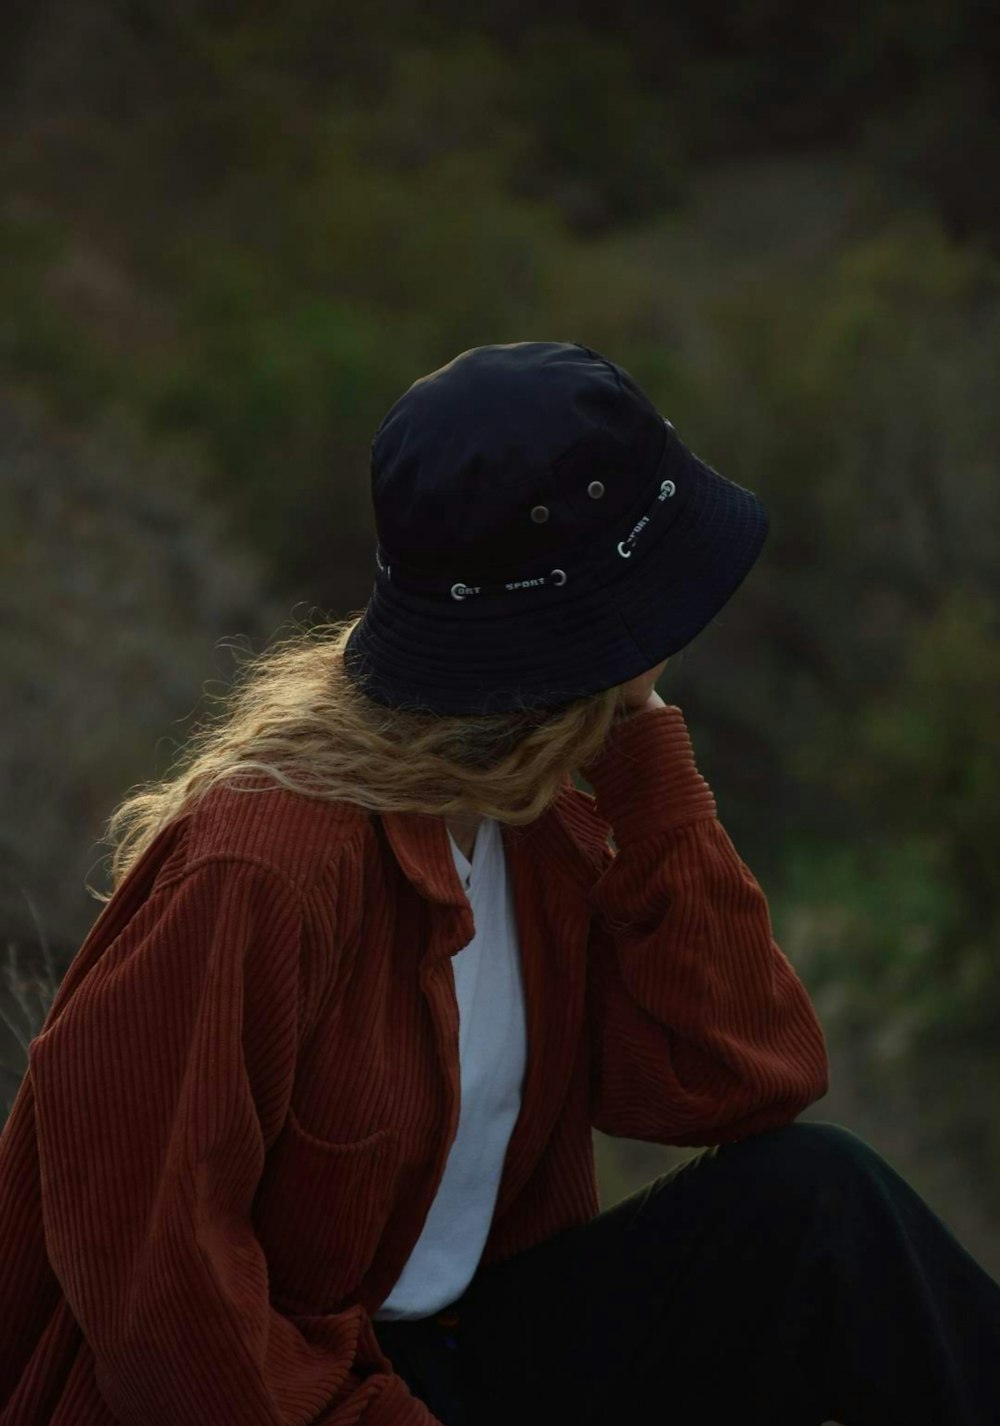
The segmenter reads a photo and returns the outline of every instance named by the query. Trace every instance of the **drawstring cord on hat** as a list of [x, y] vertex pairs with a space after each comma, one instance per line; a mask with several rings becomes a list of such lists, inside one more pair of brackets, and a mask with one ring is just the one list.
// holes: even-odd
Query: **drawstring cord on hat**
[[[456, 600], [463, 600], [471, 596], [483, 594], [489, 595], [549, 586], [562, 587], [567, 583], [567, 574], [563, 569], [557, 568], [543, 576], [511, 581], [502, 581], [472, 585], [457, 580], [450, 588], [451, 597]], [[617, 542], [616, 549], [620, 558], [630, 558], [641, 534], [648, 525], [659, 507], [677, 491], [674, 480], [667, 479], [661, 482], [655, 499], [645, 514], [639, 519], [625, 539]], [[391, 578], [391, 565], [384, 563], [376, 548], [376, 562], [387, 577]]]
[[[450, 593], [454, 599], [463, 599], [474, 594], [492, 594], [545, 586], [561, 587], [567, 583], [567, 573], [561, 569], [554, 569], [547, 575], [530, 579], [481, 584], [473, 587], [460, 581], [451, 587]], [[662, 502], [675, 494], [676, 484], [668, 479], [661, 482], [656, 498], [649, 509], [633, 527], [626, 539], [617, 543], [617, 553], [623, 558], [631, 557], [639, 537]]]

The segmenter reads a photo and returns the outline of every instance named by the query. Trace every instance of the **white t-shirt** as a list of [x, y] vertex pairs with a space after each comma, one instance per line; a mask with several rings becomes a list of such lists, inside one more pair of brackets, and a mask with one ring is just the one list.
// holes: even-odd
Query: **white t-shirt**
[[495, 819], [485, 817], [478, 827], [471, 864], [448, 832], [456, 865], [472, 907], [475, 930], [472, 942], [451, 958], [458, 1004], [461, 1099], [459, 1123], [441, 1182], [419, 1238], [393, 1290], [373, 1315], [378, 1321], [427, 1317], [459, 1298], [475, 1274], [491, 1224], [508, 1142], [520, 1109], [527, 1044], [519, 947], [500, 825]]

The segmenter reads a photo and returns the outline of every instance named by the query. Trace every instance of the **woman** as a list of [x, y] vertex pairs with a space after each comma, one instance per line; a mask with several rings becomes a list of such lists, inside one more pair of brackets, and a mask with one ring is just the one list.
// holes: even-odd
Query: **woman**
[[[846, 1128], [794, 1120], [827, 1091], [825, 1036], [802, 983], [772, 937], [766, 897], [719, 822], [680, 710], [654, 692], [658, 675], [734, 593], [760, 552], [768, 522], [758, 498], [696, 459], [623, 369], [575, 343], [521, 343], [472, 349], [413, 385], [389, 411], [372, 444], [378, 575], [363, 616], [280, 643], [249, 665], [222, 719], [193, 740], [174, 775], [129, 797], [111, 819], [115, 889], [59, 988], [0, 1144], [1, 1426], [412, 1426], [667, 1420], [976, 1426], [1000, 1420], [1000, 1290], [887, 1162]], [[590, 1136], [592, 1129], [705, 1152], [600, 1213]]]

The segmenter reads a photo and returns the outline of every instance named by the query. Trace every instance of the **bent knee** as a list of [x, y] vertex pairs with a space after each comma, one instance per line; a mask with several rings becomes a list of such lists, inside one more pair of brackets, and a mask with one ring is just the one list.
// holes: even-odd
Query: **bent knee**
[[735, 1149], [747, 1168], [757, 1164], [761, 1172], [784, 1183], [829, 1183], [832, 1178], [870, 1172], [882, 1159], [869, 1143], [849, 1128], [831, 1121], [797, 1121], [762, 1131], [719, 1147], [728, 1155]]

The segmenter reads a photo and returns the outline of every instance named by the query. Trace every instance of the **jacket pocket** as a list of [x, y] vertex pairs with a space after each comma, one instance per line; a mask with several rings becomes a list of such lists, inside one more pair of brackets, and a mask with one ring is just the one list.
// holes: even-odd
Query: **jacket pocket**
[[254, 1202], [254, 1226], [268, 1263], [271, 1298], [275, 1305], [301, 1312], [328, 1312], [336, 1310], [357, 1289], [376, 1252], [390, 1206], [397, 1130], [384, 1127], [357, 1141], [332, 1144], [307, 1132], [290, 1109], [285, 1125], [269, 1152]]

